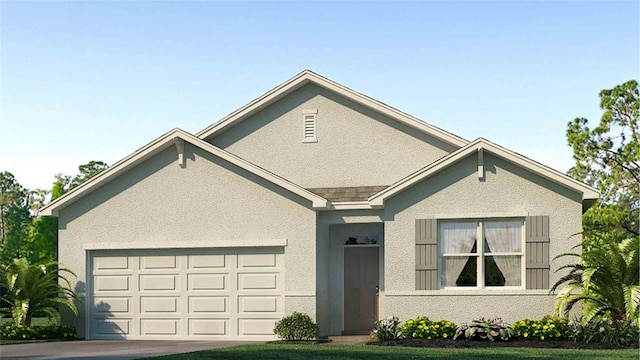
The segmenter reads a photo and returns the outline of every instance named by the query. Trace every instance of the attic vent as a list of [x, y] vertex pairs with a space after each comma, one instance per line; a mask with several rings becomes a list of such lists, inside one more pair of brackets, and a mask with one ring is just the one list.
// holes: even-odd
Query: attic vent
[[317, 130], [316, 126], [317, 114], [317, 108], [312, 110], [303, 110], [303, 142], [317, 142], [317, 138], [316, 136]]

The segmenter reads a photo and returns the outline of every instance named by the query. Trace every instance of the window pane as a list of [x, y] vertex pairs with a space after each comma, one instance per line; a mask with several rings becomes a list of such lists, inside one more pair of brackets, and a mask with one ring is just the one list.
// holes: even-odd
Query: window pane
[[484, 235], [485, 239], [484, 244], [486, 253], [497, 253], [518, 252], [522, 252], [522, 223], [519, 221], [502, 221], [498, 222], [484, 222]]
[[441, 280], [442, 286], [449, 287], [453, 287], [457, 286], [461, 287], [468, 286], [477, 286], [477, 256], [463, 257], [459, 257], [443, 257], [443, 268]]
[[522, 268], [521, 265], [521, 256], [487, 256], [485, 259], [485, 286], [521, 286], [521, 281]]
[[474, 248], [476, 238], [477, 226], [476, 222], [462, 223], [450, 223], [446, 222], [440, 224], [440, 230], [442, 242], [442, 249], [443, 253], [466, 253], [477, 252]]

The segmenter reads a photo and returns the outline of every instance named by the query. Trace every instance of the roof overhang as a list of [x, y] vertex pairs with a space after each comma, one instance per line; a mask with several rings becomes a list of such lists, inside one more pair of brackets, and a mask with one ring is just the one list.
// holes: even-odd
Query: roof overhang
[[478, 138], [469, 144], [398, 181], [385, 189], [369, 197], [368, 201], [372, 207], [383, 207], [386, 200], [433, 175], [437, 173], [468, 156], [477, 153], [480, 160], [485, 152], [492, 154], [567, 188], [582, 194], [583, 211], [599, 198], [600, 194], [596, 189], [572, 178], [560, 172], [528, 158], [520, 154], [516, 153], [482, 138]]
[[223, 132], [238, 123], [306, 84], [311, 83], [329, 90], [361, 105], [373, 110], [410, 127], [458, 147], [466, 146], [468, 141], [435, 126], [426, 123], [421, 120], [383, 103], [346, 87], [327, 78], [321, 76], [309, 70], [305, 70], [297, 75], [252, 101], [243, 107], [233, 112], [217, 122], [197, 133], [196, 136], [201, 139], [207, 139]]
[[185, 166], [182, 154], [183, 148], [183, 140], [213, 155], [223, 159], [247, 171], [312, 202], [312, 208], [325, 209], [329, 205], [327, 200], [287, 180], [261, 168], [243, 159], [210, 144], [180, 129], [176, 128], [166, 133], [115, 164], [101, 173], [47, 205], [41, 211], [42, 216], [58, 216], [59, 211], [94, 191], [130, 169], [171, 146], [175, 146], [178, 153], [178, 166]]

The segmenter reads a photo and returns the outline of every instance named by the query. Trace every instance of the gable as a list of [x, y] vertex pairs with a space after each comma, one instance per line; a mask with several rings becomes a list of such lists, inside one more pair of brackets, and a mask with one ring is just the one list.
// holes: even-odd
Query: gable
[[[425, 131], [420, 131], [344, 96], [314, 83], [308, 83], [298, 88], [253, 114], [206, 139], [216, 146], [221, 148], [305, 188], [371, 186], [386, 186], [459, 148]], [[304, 142], [303, 135], [305, 130], [304, 115], [313, 111], [316, 125], [316, 142]]]

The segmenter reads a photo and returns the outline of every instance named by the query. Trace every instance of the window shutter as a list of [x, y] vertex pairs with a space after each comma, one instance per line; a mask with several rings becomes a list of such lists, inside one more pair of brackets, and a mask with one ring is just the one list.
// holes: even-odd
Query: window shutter
[[526, 257], [526, 289], [549, 289], [550, 264], [549, 247], [549, 216], [530, 216], [526, 218], [525, 228], [526, 226], [526, 247], [525, 251]]
[[438, 288], [437, 277], [438, 252], [437, 241], [437, 219], [416, 219], [415, 252], [415, 278], [416, 290], [435, 290]]

